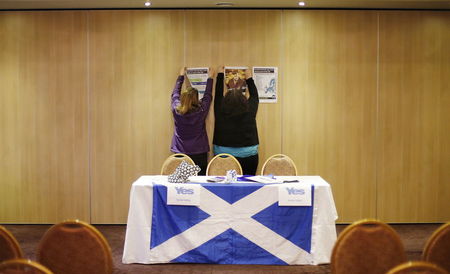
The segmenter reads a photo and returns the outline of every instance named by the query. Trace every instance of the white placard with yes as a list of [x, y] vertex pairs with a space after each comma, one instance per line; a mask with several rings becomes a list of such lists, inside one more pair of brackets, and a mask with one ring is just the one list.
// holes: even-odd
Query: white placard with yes
[[200, 196], [201, 186], [198, 184], [167, 184], [167, 205], [177, 205], [196, 206], [200, 206]]
[[278, 186], [279, 193], [279, 197], [278, 206], [311, 206], [311, 185], [303, 183], [285, 183], [287, 184], [282, 184]]

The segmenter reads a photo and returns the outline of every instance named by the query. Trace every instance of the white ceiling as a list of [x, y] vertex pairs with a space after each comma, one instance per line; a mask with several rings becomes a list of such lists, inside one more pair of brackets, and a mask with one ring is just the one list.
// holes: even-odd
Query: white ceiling
[[[148, 9], [168, 8], [224, 8], [218, 6], [217, 3], [232, 3], [232, 5], [225, 8], [296, 8], [300, 9], [309, 8], [335, 8], [344, 9], [348, 8], [375, 9], [450, 9], [450, 0], [417, 0], [413, 1], [407, 0], [386, 0], [382, 1], [374, 0], [302, 0], [307, 4], [303, 7], [299, 7], [298, 2], [301, 0], [189, 0], [150, 0], [152, 4]], [[19, 9], [106, 9], [117, 8], [121, 9], [134, 8], [138, 8], [147, 9], [144, 4], [146, 0], [0, 0], [0, 10]]]

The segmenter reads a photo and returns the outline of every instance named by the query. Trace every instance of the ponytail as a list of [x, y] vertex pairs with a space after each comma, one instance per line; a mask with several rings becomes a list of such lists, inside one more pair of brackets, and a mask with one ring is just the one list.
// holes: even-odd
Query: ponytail
[[181, 92], [180, 100], [180, 104], [176, 108], [177, 113], [181, 114], [182, 115], [192, 112], [198, 109], [199, 107], [198, 90], [194, 88], [190, 87], [189, 87]]

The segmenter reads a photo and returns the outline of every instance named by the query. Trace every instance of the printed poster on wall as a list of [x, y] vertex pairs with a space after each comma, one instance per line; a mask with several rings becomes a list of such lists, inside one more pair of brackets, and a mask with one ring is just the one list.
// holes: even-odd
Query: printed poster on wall
[[201, 100], [204, 95], [206, 88], [207, 80], [208, 78], [209, 68], [205, 67], [202, 67], [198, 68], [187, 68], [186, 70], [186, 74], [189, 81], [192, 87], [197, 89], [199, 93], [199, 100], [200, 98]]
[[259, 101], [263, 103], [277, 103], [277, 94], [278, 72], [278, 67], [253, 67], [253, 77], [256, 86], [258, 90], [259, 97]]
[[240, 90], [245, 93], [247, 86], [245, 76], [245, 71], [248, 67], [225, 67], [224, 71], [225, 83], [227, 90]]

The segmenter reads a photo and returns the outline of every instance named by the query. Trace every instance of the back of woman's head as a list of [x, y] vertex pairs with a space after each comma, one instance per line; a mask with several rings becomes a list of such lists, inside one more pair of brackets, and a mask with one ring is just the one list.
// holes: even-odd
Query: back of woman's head
[[224, 97], [223, 101], [222, 108], [223, 113], [227, 116], [237, 116], [244, 113], [248, 111], [248, 103], [247, 99], [242, 91], [243, 90], [235, 89], [230, 89]]
[[196, 111], [199, 107], [198, 90], [192, 87], [188, 87], [188, 88], [184, 90], [181, 92], [180, 101], [180, 105], [178, 105], [176, 109], [179, 114], [183, 115], [192, 112]]

